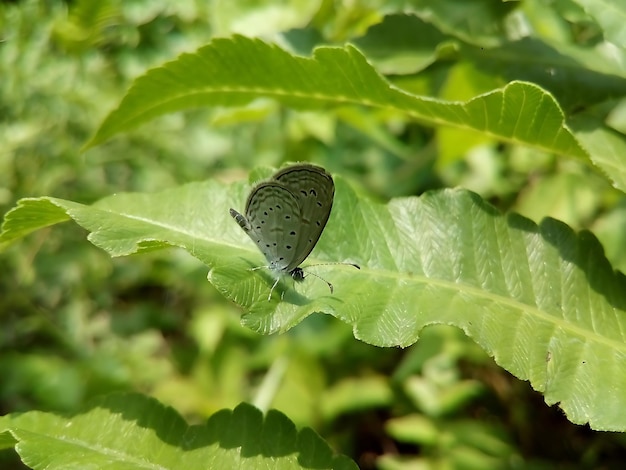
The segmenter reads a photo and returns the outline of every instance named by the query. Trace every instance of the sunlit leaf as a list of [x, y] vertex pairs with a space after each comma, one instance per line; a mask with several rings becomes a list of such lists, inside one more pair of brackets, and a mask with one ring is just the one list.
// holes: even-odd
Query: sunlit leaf
[[132, 469], [145, 468], [196, 469], [212, 468], [281, 469], [315, 468], [345, 470], [358, 468], [353, 462], [342, 456], [333, 456], [330, 447], [308, 427], [298, 432], [293, 423], [282, 413], [272, 410], [265, 415], [251, 405], [241, 404], [233, 410], [222, 410], [213, 414], [206, 424], [190, 426], [172, 409], [144, 396], [129, 394], [113, 394], [99, 400], [83, 412], [68, 417], [36, 411], [0, 417], [0, 446], [7, 448], [13, 443], [23, 462], [34, 469], [101, 468]]
[[183, 54], [177, 59], [140, 77], [120, 104], [105, 120], [89, 144], [94, 145], [162, 114], [200, 106], [240, 106], [260, 97], [270, 97], [285, 105], [299, 109], [319, 109], [349, 105], [355, 105], [403, 111], [414, 118], [432, 124], [445, 124], [473, 130], [507, 141], [526, 144], [566, 155], [585, 157], [585, 153], [565, 126], [563, 114], [552, 96], [536, 86], [528, 83], [514, 82], [501, 89], [490, 92], [463, 103], [442, 101], [410, 94], [392, 86], [368, 64], [364, 56], [352, 46], [317, 48], [312, 58], [294, 56], [279, 48], [258, 40], [237, 36], [231, 39], [217, 39], [193, 54]]
[[352, 325], [355, 337], [378, 346], [407, 346], [417, 341], [422, 327], [432, 324], [455, 325], [467, 333], [502, 366], [540, 391], [549, 404], [558, 403], [573, 423], [589, 423], [596, 429], [626, 430], [626, 374], [615, 372], [626, 369], [626, 280], [622, 274], [613, 271], [596, 239], [587, 232], [576, 234], [564, 224], [548, 218], [538, 225], [516, 214], [502, 215], [475, 194], [461, 190], [430, 192], [419, 198], [396, 199], [383, 206], [357, 196], [341, 178], [337, 178], [335, 204], [327, 227], [311, 257], [304, 264], [347, 261], [361, 264], [360, 271], [345, 265], [308, 267], [334, 284], [335, 292], [331, 295], [326, 284], [311, 276], [295, 286], [287, 279], [280, 282], [270, 302], [266, 297], [274, 280], [269, 270], [249, 270], [266, 264], [261, 254], [227, 212], [230, 207], [242, 209], [250, 186], [242, 184], [226, 185], [213, 181], [189, 184], [154, 194], [117, 194], [90, 206], [53, 198], [27, 199], [7, 215], [1, 241], [7, 241], [41, 227], [35, 215], [63, 212], [89, 231], [89, 240], [115, 257], [171, 245], [182, 247], [210, 267], [209, 279], [220, 292], [246, 310], [243, 323], [264, 334], [289, 330], [313, 312], [328, 313]]

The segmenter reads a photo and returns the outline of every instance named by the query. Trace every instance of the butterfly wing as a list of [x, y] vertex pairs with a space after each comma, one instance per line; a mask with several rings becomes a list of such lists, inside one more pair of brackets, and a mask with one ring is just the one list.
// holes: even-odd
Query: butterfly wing
[[251, 192], [246, 204], [245, 217], [231, 209], [231, 214], [264, 254], [271, 269], [289, 272], [297, 256], [297, 249], [300, 214], [300, 208], [297, 197], [281, 183], [274, 181], [269, 181], [257, 185]]
[[[299, 224], [293, 224], [287, 233], [291, 235], [295, 230], [296, 238], [295, 252], [283, 269], [290, 272], [301, 264], [311, 252], [322, 234], [331, 212], [334, 195], [334, 183], [331, 176], [323, 168], [308, 164], [298, 164], [284, 169], [275, 174], [272, 179], [287, 189], [295, 198], [299, 207]], [[293, 237], [289, 239], [289, 243], [295, 241]]]

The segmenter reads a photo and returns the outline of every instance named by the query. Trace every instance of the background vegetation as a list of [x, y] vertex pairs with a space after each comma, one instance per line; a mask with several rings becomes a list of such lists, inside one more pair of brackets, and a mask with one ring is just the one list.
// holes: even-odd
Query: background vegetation
[[[277, 167], [288, 161], [312, 161], [351, 182], [359, 192], [379, 201], [457, 186], [475, 191], [502, 211], [519, 213], [537, 222], [550, 215], [576, 230], [589, 229], [598, 237], [613, 268], [625, 269], [626, 204], [618, 164], [614, 173], [591, 161], [448, 126], [424, 125], [396, 111], [347, 108], [297, 111], [265, 99], [237, 108], [203, 108], [161, 116], [83, 153], [82, 148], [138, 75], [214, 39], [238, 33], [276, 43], [298, 54], [309, 55], [315, 46], [355, 44], [376, 68], [397, 86], [417, 94], [448, 100], [466, 100], [516, 80], [533, 81], [554, 95], [572, 126], [600, 119], [614, 138], [623, 141], [626, 131], [624, 37], [626, 10], [616, 8], [613, 21], [593, 2], [524, 0], [519, 2], [445, 0], [436, 2], [321, 2], [87, 1], [23, 1], [0, 3], [0, 210], [6, 214], [22, 197], [53, 196], [89, 204], [111, 194], [127, 191], [153, 192], [190, 182], [213, 179], [226, 183], [247, 179], [250, 169], [261, 166]], [[284, 335], [262, 336], [240, 325], [241, 311], [206, 282], [206, 266], [182, 250], [173, 249], [114, 259], [85, 240], [86, 232], [72, 223], [37, 232], [4, 250], [0, 259], [0, 415], [32, 409], [75, 413], [92, 398], [114, 391], [143, 392], [172, 407], [190, 423], [201, 423], [218, 411], [245, 402], [282, 411], [295, 425], [313, 427], [336, 451], [348, 455], [363, 468], [435, 468], [618, 468], [626, 457], [625, 435], [599, 432], [570, 423], [557, 406], [547, 407], [541, 394], [495, 365], [490, 357], [458, 329], [440, 326], [426, 328], [417, 343], [407, 349], [374, 347], [354, 339], [351, 327], [330, 316], [312, 315]], [[21, 468], [13, 450], [0, 454], [2, 468]]]

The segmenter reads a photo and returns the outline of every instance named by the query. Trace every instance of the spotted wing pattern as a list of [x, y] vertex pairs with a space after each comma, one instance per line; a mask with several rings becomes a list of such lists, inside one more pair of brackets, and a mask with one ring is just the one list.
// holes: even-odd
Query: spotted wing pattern
[[272, 269], [298, 275], [302, 279], [302, 274], [296, 269], [308, 256], [316, 244], [329, 218], [334, 196], [334, 184], [330, 175], [322, 168], [308, 164], [299, 164], [284, 169], [275, 174], [269, 181], [261, 183], [252, 190], [246, 203], [245, 216], [232, 209], [230, 214], [257, 245], [268, 261]]
[[246, 204], [245, 217], [231, 209], [231, 214], [256, 244], [264, 255], [272, 269], [287, 271], [295, 256], [297, 244], [297, 237], [300, 215], [300, 208], [296, 197], [280, 183], [269, 181], [258, 185], [252, 191]]
[[298, 238], [296, 255], [286, 269], [290, 272], [302, 263], [312, 251], [320, 237], [330, 216], [334, 195], [334, 184], [331, 176], [323, 168], [307, 164], [299, 164], [280, 170], [272, 178], [287, 187], [297, 198], [301, 211], [300, 226], [297, 232]]

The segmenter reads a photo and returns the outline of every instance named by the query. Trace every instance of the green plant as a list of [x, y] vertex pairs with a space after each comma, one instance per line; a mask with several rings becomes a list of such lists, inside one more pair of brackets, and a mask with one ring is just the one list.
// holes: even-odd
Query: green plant
[[[346, 178], [336, 177], [337, 192], [333, 214], [311, 261], [349, 261], [361, 264], [360, 272], [337, 266], [329, 270], [336, 292], [331, 297], [322, 283], [286, 284], [284, 300], [265, 298], [272, 281], [264, 271], [249, 272], [247, 268], [264, 264], [261, 256], [227, 214], [230, 207], [242, 208], [250, 184], [228, 184], [213, 178], [152, 193], [119, 193], [88, 205], [53, 197], [25, 198], [6, 214], [0, 242], [7, 245], [37, 230], [71, 219], [89, 231], [88, 240], [115, 257], [179, 246], [209, 267], [209, 279], [218, 292], [244, 309], [243, 325], [263, 334], [288, 331], [316, 311], [327, 313], [345, 322], [358, 340], [378, 346], [408, 346], [416, 342], [424, 326], [443, 324], [458, 327], [508, 371], [532, 384], [550, 405], [557, 402], [569, 420], [599, 430], [623, 431], [626, 421], [624, 276], [610, 265], [598, 240], [588, 230], [577, 233], [562, 221], [546, 218], [538, 224], [511, 211], [504, 214], [473, 191], [444, 189], [377, 203], [349, 183], [359, 175], [371, 193], [410, 192], [418, 180], [421, 188], [465, 183], [506, 210], [528, 208], [553, 186], [571, 191], [584, 184], [586, 209], [561, 212], [573, 227], [592, 227], [610, 214], [619, 214], [626, 182], [620, 163], [625, 148], [619, 111], [626, 84], [623, 74], [604, 54], [608, 45], [599, 36], [600, 30], [612, 43], [612, 53], [624, 55], [617, 25], [595, 20], [593, 8], [585, 10], [563, 1], [551, 9], [539, 2], [525, 2], [518, 7], [480, 2], [464, 7], [451, 0], [436, 7], [416, 7], [412, 13], [377, 15], [375, 10], [353, 10], [349, 27], [321, 8], [309, 28], [291, 31], [282, 37], [294, 52], [314, 51], [309, 58], [262, 40], [238, 36], [219, 39], [141, 76], [87, 144], [89, 148], [162, 115], [198, 106], [233, 108], [216, 115], [216, 122], [245, 122], [276, 114], [276, 103], [301, 112], [284, 116], [293, 133], [283, 142], [290, 155], [318, 156], [331, 169], [346, 165]], [[388, 420], [387, 431], [395, 440], [432, 449], [432, 464], [440, 452], [458, 449], [448, 462], [479, 468], [510, 462], [515, 452], [507, 439], [496, 439], [499, 428], [464, 420], [446, 421], [446, 413], [425, 405], [427, 387], [412, 374], [426, 375], [422, 363], [398, 382], [409, 400], [400, 417]], [[539, 19], [531, 4], [557, 22], [561, 8], [573, 24], [588, 27], [572, 43], [561, 37], [504, 38], [515, 31], [508, 22], [519, 15], [531, 25]], [[348, 395], [362, 398], [356, 409], [391, 406], [402, 401], [385, 381], [361, 377]], [[29, 439], [15, 429], [33, 432], [25, 418], [6, 416], [0, 424], [12, 432], [1, 435], [5, 448]], [[458, 411], [481, 391], [474, 383], [464, 383], [439, 410]], [[369, 158], [379, 160], [386, 184], [377, 179], [370, 160], [354, 156], [369, 146], [375, 148]], [[465, 8], [475, 8], [495, 19], [475, 29]], [[334, 410], [326, 404], [326, 422], [349, 411], [348, 399]], [[605, 228], [606, 240], [619, 247], [623, 240], [614, 228]], [[401, 468], [402, 460], [387, 456], [379, 462], [386, 468]], [[545, 201], [547, 209], [568, 198], [560, 191]], [[460, 446], [448, 446], [441, 423], [446, 425]], [[431, 140], [438, 144], [436, 153], [426, 144], [416, 158], [414, 149]], [[262, 167], [249, 178], [252, 183], [270, 174]], [[349, 37], [354, 46], [315, 45], [342, 41]], [[368, 136], [367, 144], [352, 142], [354, 133]], [[327, 150], [307, 142], [312, 139], [326, 143]], [[333, 146], [346, 153], [337, 159]], [[332, 138], [323, 126], [336, 129]], [[529, 185], [527, 174], [540, 181]]]

